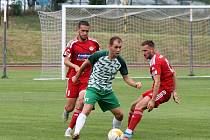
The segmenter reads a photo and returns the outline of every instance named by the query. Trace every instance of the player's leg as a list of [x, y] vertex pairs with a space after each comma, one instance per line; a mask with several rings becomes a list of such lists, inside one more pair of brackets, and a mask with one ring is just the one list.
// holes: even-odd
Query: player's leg
[[114, 115], [113, 122], [112, 124], [114, 125], [112, 125], [113, 127], [114, 128], [120, 128], [122, 124], [123, 116], [123, 112], [121, 108], [119, 107], [115, 108], [110, 110], [113, 114]]
[[113, 122], [113, 128], [120, 128], [122, 123], [123, 117], [123, 112], [120, 108], [120, 104], [118, 100], [113, 91], [112, 90], [109, 94], [105, 93], [107, 94], [101, 97], [103, 98], [99, 101], [98, 102], [99, 105], [103, 112], [108, 111], [106, 110], [110, 110], [113, 114], [114, 116], [112, 124]]
[[76, 100], [76, 98], [67, 98], [67, 101], [64, 108], [63, 117], [64, 121], [67, 121], [69, 116], [70, 112], [72, 112], [75, 106]]
[[93, 106], [94, 106], [96, 102], [98, 97], [97, 92], [98, 91], [93, 88], [88, 88], [86, 91], [85, 97], [84, 100], [84, 106], [81, 113], [79, 115], [76, 121], [75, 129], [73, 137], [73, 139], [75, 139], [79, 137], [80, 132], [84, 125], [86, 121], [87, 116], [88, 116], [93, 108]]
[[132, 137], [133, 132], [139, 122], [140, 122], [143, 115], [143, 111], [147, 108], [147, 105], [151, 97], [148, 95], [152, 94], [152, 90], [150, 90], [146, 92], [142, 95], [140, 96], [143, 96], [139, 98], [142, 100], [138, 100], [140, 101], [136, 103], [134, 111], [129, 124], [127, 128], [124, 133], [124, 140], [128, 140], [127, 139]]
[[128, 116], [128, 125], [129, 125], [131, 118], [134, 113], [134, 110], [137, 103], [141, 101], [140, 100], [144, 99], [143, 98], [143, 96], [140, 96], [138, 99], [133, 102], [132, 102]]
[[64, 109], [63, 116], [64, 121], [67, 121], [69, 116], [69, 113], [73, 111], [75, 107], [76, 101], [79, 93], [78, 90], [78, 86], [77, 84], [73, 84], [71, 80], [69, 79], [67, 83], [66, 96], [67, 101], [66, 102]]
[[81, 90], [83, 91], [80, 91], [79, 96], [77, 100], [73, 115], [72, 116], [71, 120], [67, 129], [65, 133], [65, 136], [71, 136], [71, 132], [73, 129], [76, 123], [76, 121], [78, 117], [81, 112], [84, 105], [84, 101], [83, 103], [84, 100], [85, 90]]
[[89, 115], [93, 107], [93, 105], [91, 104], [84, 104], [83, 110], [82, 111], [79, 115], [76, 121], [75, 130], [72, 138], [76, 140], [79, 138], [80, 132], [82, 128], [83, 128], [86, 121], [87, 116]]
[[[143, 112], [147, 107], [147, 105], [152, 96], [152, 91], [148, 91], [143, 94], [143, 99], [138, 102], [135, 107], [134, 113], [131, 120], [129, 125], [124, 134], [124, 136], [125, 136], [123, 140], [127, 140], [131, 137], [134, 130], [137, 125], [141, 120], [143, 113]], [[155, 108], [156, 108], [161, 104], [168, 101], [169, 100], [171, 96], [171, 92], [170, 91], [168, 92], [161, 87], [160, 87], [157, 95], [155, 101]], [[172, 89], [171, 91], [173, 91]]]

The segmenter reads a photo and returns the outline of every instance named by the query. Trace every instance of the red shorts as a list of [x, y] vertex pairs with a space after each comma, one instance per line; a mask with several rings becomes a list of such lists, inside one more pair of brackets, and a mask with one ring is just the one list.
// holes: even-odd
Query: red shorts
[[66, 98], [77, 98], [79, 95], [80, 91], [85, 90], [86, 90], [88, 84], [88, 80], [83, 80], [81, 81], [83, 82], [79, 81], [76, 83], [72, 83], [72, 80], [70, 79], [68, 79], [67, 84], [66, 94]]
[[[155, 107], [157, 107], [161, 104], [168, 101], [170, 99], [171, 95], [171, 94], [173, 90], [169, 91], [164, 89], [165, 88], [160, 87], [158, 93], [156, 97], [155, 103]], [[147, 96], [151, 98], [152, 98], [152, 93], [153, 89], [149, 90], [143, 93], [142, 95], [143, 97]]]

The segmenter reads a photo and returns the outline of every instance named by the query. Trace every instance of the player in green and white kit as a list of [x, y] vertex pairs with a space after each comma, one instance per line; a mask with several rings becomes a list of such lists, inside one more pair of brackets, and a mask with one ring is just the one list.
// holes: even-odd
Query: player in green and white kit
[[80, 131], [84, 125], [86, 120], [86, 118], [90, 113], [92, 109], [96, 102], [98, 102], [98, 103], [103, 112], [109, 110], [113, 113], [114, 117], [113, 122], [113, 128], [119, 128], [123, 119], [123, 113], [121, 109], [120, 108], [120, 104], [114, 93], [112, 89], [112, 81], [115, 77], [115, 76], [119, 70], [125, 82], [129, 85], [136, 88], [141, 88], [141, 82], [136, 82], [128, 76], [128, 72], [126, 64], [124, 60], [119, 54], [121, 50], [122, 45], [122, 41], [120, 37], [115, 36], [110, 39], [109, 46], [109, 51], [99, 51], [90, 56], [82, 65], [76, 75], [72, 78], [72, 82], [76, 82], [77, 80], [83, 72], [85, 68], [89, 65], [93, 65], [92, 70], [90, 78], [88, 84], [88, 88], [86, 89], [85, 102], [83, 109], [78, 118], [76, 124], [73, 140], [78, 140]]

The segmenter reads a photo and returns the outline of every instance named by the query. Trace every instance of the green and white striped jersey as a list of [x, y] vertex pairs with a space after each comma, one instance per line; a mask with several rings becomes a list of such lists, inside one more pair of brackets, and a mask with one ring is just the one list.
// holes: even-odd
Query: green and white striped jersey
[[121, 56], [118, 56], [117, 58], [110, 60], [108, 57], [108, 51], [98, 51], [89, 57], [88, 59], [92, 65], [93, 66], [91, 74], [88, 85], [88, 87], [92, 87], [103, 91], [111, 91], [112, 89], [112, 80], [115, 79], [115, 76], [119, 70], [122, 76], [123, 75], [127, 75], [128, 73], [127, 65], [126, 64], [124, 60]]

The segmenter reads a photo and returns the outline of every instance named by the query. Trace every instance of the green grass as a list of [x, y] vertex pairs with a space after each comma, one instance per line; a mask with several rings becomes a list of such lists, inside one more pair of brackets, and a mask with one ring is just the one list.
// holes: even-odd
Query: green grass
[[[9, 24], [9, 28], [7, 30], [7, 63], [10, 64], [40, 64], [41, 62], [42, 53], [41, 48], [41, 37], [40, 24], [39, 20], [38, 15], [31, 15], [29, 16], [22, 16], [18, 17], [14, 16], [10, 16], [8, 24]], [[3, 45], [3, 24], [1, 24], [0, 29], [1, 32], [2, 30], [2, 34], [0, 34], [0, 46], [2, 49]], [[1, 48], [0, 51], [0, 61], [2, 61], [2, 50]]]
[[[63, 106], [66, 102], [64, 97], [66, 82], [58, 80], [52, 81], [36, 81], [32, 80], [40, 75], [38, 70], [15, 70], [9, 69], [8, 72], [9, 79], [0, 79], [0, 140], [66, 140], [63, 135], [67, 124], [63, 122], [61, 117], [63, 110]], [[136, 130], [133, 140], [210, 140], [210, 134], [209, 132], [210, 128], [210, 104], [209, 99], [210, 97], [209, 88], [210, 79], [178, 79], [178, 92], [181, 96], [183, 102], [179, 105], [176, 105], [172, 100], [149, 113], [145, 112], [142, 121]], [[81, 133], [81, 140], [107, 140], [107, 135], [108, 131], [111, 127], [112, 115], [110, 112], [103, 113], [97, 105], [96, 110], [88, 117], [87, 122]], [[137, 79], [142, 81], [144, 87], [140, 90], [135, 89], [128, 86], [120, 79], [116, 79], [113, 83], [113, 87], [120, 101], [125, 114], [124, 122], [122, 130], [126, 129], [127, 116], [129, 108], [131, 102], [139, 96], [141, 92], [151, 87], [151, 79]]]

